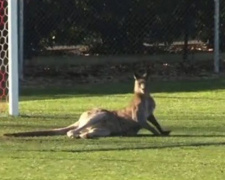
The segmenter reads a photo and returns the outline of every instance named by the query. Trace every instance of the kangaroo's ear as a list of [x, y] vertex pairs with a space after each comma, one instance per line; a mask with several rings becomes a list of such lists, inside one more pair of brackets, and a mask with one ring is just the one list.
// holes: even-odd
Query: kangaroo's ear
[[146, 79], [148, 79], [149, 73], [147, 72], [145, 73], [144, 73], [142, 77]]
[[138, 74], [136, 73], [133, 74], [135, 80], [139, 79], [140, 78]]

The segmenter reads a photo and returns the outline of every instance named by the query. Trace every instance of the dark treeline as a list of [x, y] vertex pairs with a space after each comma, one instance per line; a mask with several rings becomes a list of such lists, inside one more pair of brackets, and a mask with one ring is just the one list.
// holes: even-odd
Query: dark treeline
[[[144, 48], [143, 43], [154, 45], [161, 43], [168, 45], [175, 41], [186, 41], [189, 39], [196, 39], [213, 44], [214, 20], [214, 0], [171, 0], [169, 1], [161, 0], [99, 0], [95, 1], [91, 0], [26, 0], [25, 5], [24, 30], [26, 55], [33, 55], [33, 50], [40, 50], [53, 45], [87, 45], [93, 52], [109, 54], [129, 54], [144, 53]], [[225, 12], [221, 11], [221, 33], [222, 43], [225, 36], [223, 22], [225, 22]], [[225, 1], [221, 0], [221, 8]], [[221, 43], [221, 48], [224, 48], [224, 44]]]

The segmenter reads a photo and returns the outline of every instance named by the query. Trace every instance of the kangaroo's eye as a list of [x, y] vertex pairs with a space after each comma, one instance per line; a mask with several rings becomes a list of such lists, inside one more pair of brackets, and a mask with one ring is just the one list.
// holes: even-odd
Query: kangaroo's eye
[[145, 85], [145, 82], [143, 81], [141, 81], [138, 83], [141, 87], [141, 85]]

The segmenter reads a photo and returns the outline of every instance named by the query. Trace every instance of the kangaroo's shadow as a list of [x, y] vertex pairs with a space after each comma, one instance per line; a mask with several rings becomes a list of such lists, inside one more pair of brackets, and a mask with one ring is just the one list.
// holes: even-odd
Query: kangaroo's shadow
[[62, 150], [62, 152], [72, 152], [76, 153], [83, 152], [93, 152], [110, 151], [119, 151], [136, 150], [142, 150], [159, 149], [173, 148], [188, 147], [193, 147], [210, 146], [225, 146], [225, 142], [221, 142], [213, 143], [209, 142], [211, 143], [195, 143], [181, 144], [177, 144], [161, 146], [154, 146], [136, 147], [130, 147], [112, 148], [99, 148], [91, 149], [73, 150]]
[[207, 137], [213, 137], [211, 138], [218, 137], [225, 137], [225, 134], [219, 134], [215, 135], [211, 134], [202, 134], [204, 135], [200, 134], [193, 135], [191, 134], [182, 134], [178, 135], [180, 134], [165, 136], [155, 136], [151, 134], [139, 134], [135, 136], [124, 136], [127, 138], [132, 137], [130, 138], [134, 138], [147, 137], [145, 138], [149, 137], [154, 138], [154, 137], [156, 138], [160, 137], [169, 138], [177, 137], [182, 138], [182, 137], [185, 138], [200, 137], [204, 137], [202, 138]]
[[[73, 153], [94, 152], [115, 151], [121, 151], [138, 150], [142, 150], [161, 149], [165, 149], [169, 148], [170, 149], [175, 148], [190, 147], [194, 148], [195, 147], [218, 146], [225, 146], [225, 141], [216, 142], [210, 141], [212, 142], [180, 142], [166, 143], [165, 145], [161, 144], [157, 144], [155, 145], [151, 143], [151, 144], [147, 145], [142, 143], [138, 143], [140, 141], [131, 141], [129, 142], [132, 143], [137, 143], [135, 146], [130, 146], [126, 144], [130, 141], [126, 141], [122, 140], [114, 139], [116, 140], [115, 142], [113, 137], [111, 137], [110, 141], [106, 141], [108, 142], [112, 142], [109, 144], [112, 144], [117, 143], [122, 145], [119, 147], [106, 147], [99, 145], [96, 147], [90, 149], [86, 149], [85, 146], [81, 149], [42, 149], [41, 151], [44, 152], [68, 152]], [[193, 138], [197, 137], [206, 138], [225, 137], [225, 135], [224, 134], [220, 135], [190, 135], [182, 135], [177, 134], [168, 136], [154, 136], [150, 134], [139, 134], [136, 136], [127, 136], [123, 138], [131, 138], [131, 140], [134, 138], [134, 139], [142, 137], [145, 138], [167, 138], [169, 139], [174, 137], [183, 138]], [[81, 142], [78, 138], [77, 140], [73, 140], [75, 144], [79, 143], [79, 145], [83, 144], [83, 140], [81, 140]], [[95, 141], [102, 138], [98, 138], [94, 139], [90, 139], [91, 144], [95, 144]], [[58, 139], [52, 138], [53, 139], [48, 139], [48, 141], [62, 141], [62, 139]], [[26, 141], [33, 141], [33, 138], [26, 138]], [[22, 150], [25, 151], [39, 151], [41, 150]], [[71, 144], [71, 143], [70, 139], [66, 142]]]
[[[86, 152], [95, 152], [114, 151], [118, 151], [137, 150], [142, 150], [161, 149], [173, 148], [192, 147], [196, 147], [215, 146], [225, 146], [225, 141], [220, 141], [222, 142], [205, 142], [207, 143], [201, 142], [196, 142], [190, 143], [192, 142], [182, 143], [178, 143], [180, 142], [170, 144], [162, 145], [154, 145], [150, 144], [146, 146], [147, 145], [141, 145], [141, 144], [134, 147], [123, 145], [125, 146], [117, 147], [111, 147], [107, 148], [99, 146], [91, 149], [87, 149], [83, 148], [82, 149], [78, 149], [72, 150], [74, 149], [70, 149], [64, 150], [66, 149], [58, 150], [52, 150], [50, 151], [61, 152], [81, 153]], [[225, 137], [225, 135], [181, 135], [161, 136], [154, 136], [150, 134], [140, 134], [136, 136], [128, 136], [131, 138], [145, 137], [148, 138], [163, 138], [182, 137], [186, 138], [191, 137], [215, 137]], [[122, 146], [123, 143], [127, 143], [128, 142], [122, 141], [121, 142], [120, 142]], [[49, 150], [45, 150], [43, 151], [47, 151]], [[93, 141], [94, 139], [90, 140]]]
[[[180, 144], [180, 143], [171, 144], [163, 145], [155, 145], [143, 146], [129, 147], [125, 147], [107, 148], [99, 148], [91, 149], [73, 150], [66, 150], [66, 152], [86, 152], [105, 151], [120, 151], [135, 150], [139, 150], [158, 149], [174, 148], [187, 147], [192, 147], [217, 146], [225, 146], [225, 141], [221, 141], [223, 142], [206, 142], [208, 143], [201, 142]], [[209, 137], [215, 138], [216, 137], [225, 137], [225, 135], [187, 135], [179, 135], [161, 136], [156, 136], [149, 134], [139, 134], [136, 136], [126, 136], [126, 138], [138, 138], [142, 137], [151, 138], [171, 138], [176, 137], [183, 138], [204, 137], [208, 138]], [[63, 151], [65, 151], [64, 149]]]

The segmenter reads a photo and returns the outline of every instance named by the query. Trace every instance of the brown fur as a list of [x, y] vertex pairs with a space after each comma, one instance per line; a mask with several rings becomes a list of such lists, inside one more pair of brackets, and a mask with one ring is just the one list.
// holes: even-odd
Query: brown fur
[[[134, 91], [134, 96], [131, 104], [127, 107], [121, 110], [113, 111], [109, 111], [104, 109], [100, 109], [96, 108], [82, 113], [78, 121], [70, 126], [63, 128], [41, 131], [24, 132], [8, 134], [5, 134], [5, 136], [18, 136], [16, 137], [25, 136], [39, 136], [62, 135], [66, 135], [72, 138], [89, 138], [111, 136], [135, 136], [141, 128], [145, 128], [151, 132], [155, 135], [169, 135], [170, 131], [163, 130], [162, 128], [155, 118], [153, 114], [155, 107], [155, 103], [153, 99], [149, 94], [147, 84], [147, 80], [148, 76], [147, 73], [142, 76], [134, 75], [135, 80]], [[151, 122], [155, 127], [150, 124]]]

